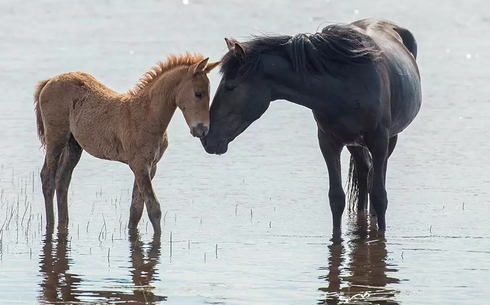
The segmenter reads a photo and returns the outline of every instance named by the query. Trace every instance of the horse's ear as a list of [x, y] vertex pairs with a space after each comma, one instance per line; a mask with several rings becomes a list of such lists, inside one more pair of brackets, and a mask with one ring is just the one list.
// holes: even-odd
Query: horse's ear
[[215, 68], [222, 62], [218, 61], [216, 62], [214, 62], [208, 63], [204, 69], [204, 72], [207, 73], [208, 73]]
[[246, 56], [245, 52], [242, 46], [237, 42], [236, 42], [234, 46], [234, 52], [236, 57], [240, 60], [244, 60]]
[[236, 41], [235, 40], [231, 38], [227, 38], [225, 37], [224, 39], [226, 43], [229, 50], [229, 51], [233, 51]]
[[194, 70], [194, 74], [198, 74], [204, 72], [209, 59], [209, 57], [206, 58], [202, 60], [196, 65]]

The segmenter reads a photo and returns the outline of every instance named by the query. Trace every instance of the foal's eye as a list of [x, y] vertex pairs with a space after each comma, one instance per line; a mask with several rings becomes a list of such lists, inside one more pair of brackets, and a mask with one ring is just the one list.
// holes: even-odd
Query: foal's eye
[[225, 87], [226, 90], [229, 91], [233, 91], [235, 88], [236, 87], [231, 84], [226, 84]]
[[196, 92], [194, 93], [196, 98], [201, 99], [203, 97], [203, 93], [199, 92]]

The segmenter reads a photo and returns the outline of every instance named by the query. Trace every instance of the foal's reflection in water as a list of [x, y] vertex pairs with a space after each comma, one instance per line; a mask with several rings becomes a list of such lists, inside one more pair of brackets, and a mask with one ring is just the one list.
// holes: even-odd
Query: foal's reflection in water
[[[63, 302], [76, 302], [81, 301], [76, 297], [80, 294], [77, 290], [82, 280], [78, 275], [69, 272], [71, 260], [68, 254], [68, 234], [61, 225], [57, 234], [57, 241], [53, 241], [53, 226], [47, 226], [46, 233], [43, 243], [42, 252], [40, 256], [40, 272], [42, 276], [40, 300], [48, 303]], [[52, 249], [56, 247], [54, 251]]]
[[374, 221], [360, 212], [349, 216], [348, 230], [343, 236], [347, 236], [347, 240], [342, 240], [340, 236], [335, 233], [332, 237], [332, 243], [329, 247], [329, 265], [320, 269], [328, 270], [328, 274], [320, 278], [328, 281], [328, 286], [318, 288], [325, 293], [325, 297], [319, 304], [375, 304], [398, 305], [394, 298], [397, 293], [396, 289], [386, 287], [387, 285], [399, 283], [399, 279], [388, 276], [387, 272], [393, 274], [398, 270], [394, 266], [387, 264], [388, 254], [386, 248], [386, 240], [378, 235]]
[[148, 258], [144, 256], [145, 244], [141, 242], [138, 232], [134, 230], [130, 232], [129, 236], [130, 248], [130, 256], [132, 280], [134, 286], [120, 291], [113, 290], [107, 291], [96, 290], [90, 291], [81, 287], [82, 281], [82, 276], [68, 272], [73, 262], [70, 256], [70, 244], [67, 230], [61, 226], [58, 228], [57, 239], [53, 240], [53, 227], [47, 228], [42, 252], [40, 256], [40, 271], [42, 278], [40, 294], [39, 300], [45, 303], [76, 302], [86, 301], [119, 302], [135, 304], [156, 304], [157, 302], [166, 301], [167, 297], [155, 295], [152, 288], [151, 283], [155, 280], [156, 270], [160, 257], [160, 235], [155, 235], [149, 245]]

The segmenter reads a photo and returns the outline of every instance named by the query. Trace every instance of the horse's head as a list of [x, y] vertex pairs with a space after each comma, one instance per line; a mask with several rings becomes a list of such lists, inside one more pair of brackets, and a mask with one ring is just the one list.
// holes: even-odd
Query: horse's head
[[265, 112], [271, 101], [271, 86], [261, 70], [257, 68], [258, 63], [257, 53], [251, 50], [246, 52], [246, 44], [243, 45], [234, 40], [230, 40], [225, 38], [229, 51], [223, 58], [221, 69], [223, 75], [212, 103], [210, 110], [211, 125], [210, 130], [206, 137], [201, 138], [202, 145], [208, 153], [217, 154], [224, 154], [228, 148], [228, 144], [232, 141]]
[[210, 121], [209, 116], [210, 87], [207, 74], [219, 64], [219, 62], [208, 63], [209, 58], [205, 58], [199, 62], [189, 66], [185, 72], [186, 74], [176, 89], [176, 105], [182, 112], [192, 135], [200, 138], [206, 136], [209, 130]]

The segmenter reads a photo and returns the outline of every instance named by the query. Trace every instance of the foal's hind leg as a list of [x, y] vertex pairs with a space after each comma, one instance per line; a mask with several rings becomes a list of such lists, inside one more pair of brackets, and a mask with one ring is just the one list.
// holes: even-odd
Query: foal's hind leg
[[56, 184], [55, 185], [56, 174], [60, 157], [66, 143], [66, 134], [59, 133], [54, 135], [50, 134], [46, 136], [46, 152], [45, 161], [41, 173], [42, 188], [45, 202], [46, 214], [46, 219], [47, 225], [51, 225], [54, 223], [53, 204], [54, 195]]
[[365, 147], [355, 146], [348, 146], [348, 149], [353, 159], [354, 163], [354, 170], [352, 174], [351, 188], [353, 188], [352, 190], [351, 197], [354, 196], [353, 201], [354, 207], [357, 199], [357, 209], [361, 211], [365, 210], [368, 201], [369, 185], [369, 173], [371, 165], [369, 154]]
[[341, 227], [341, 220], [343, 212], [345, 208], [345, 194], [342, 186], [341, 175], [341, 167], [340, 158], [343, 144], [336, 141], [319, 129], [318, 130], [318, 137], [320, 149], [327, 165], [329, 176], [329, 199], [333, 220], [333, 227], [334, 231], [340, 231]]
[[[143, 196], [139, 190], [137, 182], [135, 177], [132, 195], [132, 200], [130, 210], [130, 217], [128, 225], [129, 229], [136, 229], [139, 222], [142, 216], [143, 211], [144, 207], [144, 200]], [[156, 163], [152, 168], [150, 174], [150, 178], [153, 179], [156, 173]]]
[[68, 190], [74, 168], [78, 163], [80, 159], [83, 149], [74, 138], [73, 135], [71, 135], [63, 151], [60, 161], [56, 177], [56, 190], [58, 210], [58, 222], [63, 223], [68, 223], [68, 206], [67, 201]]

